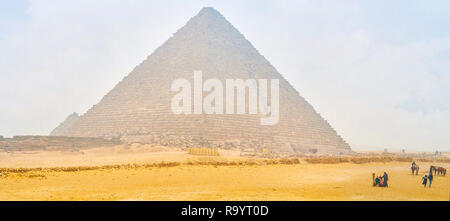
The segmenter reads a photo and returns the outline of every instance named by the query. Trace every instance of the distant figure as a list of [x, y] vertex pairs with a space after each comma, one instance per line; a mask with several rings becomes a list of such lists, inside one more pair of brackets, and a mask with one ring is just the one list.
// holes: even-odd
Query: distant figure
[[375, 173], [372, 174], [373, 182], [373, 186], [377, 186], [376, 185]]
[[380, 177], [376, 177], [375, 182], [375, 186], [379, 186], [381, 180]]
[[383, 185], [384, 187], [388, 187], [388, 174], [385, 172], [384, 171], [383, 177], [383, 181], [384, 181]]
[[428, 177], [429, 183], [429, 187], [431, 188], [432, 183], [433, 179], [433, 175], [431, 172]]
[[414, 172], [417, 176], [418, 175], [419, 167], [415, 162], [413, 162], [411, 168], [412, 173], [414, 176]]
[[423, 182], [421, 183], [425, 186], [423, 187], [426, 187], [428, 178], [426, 174], [425, 174], [423, 178], [422, 177]]

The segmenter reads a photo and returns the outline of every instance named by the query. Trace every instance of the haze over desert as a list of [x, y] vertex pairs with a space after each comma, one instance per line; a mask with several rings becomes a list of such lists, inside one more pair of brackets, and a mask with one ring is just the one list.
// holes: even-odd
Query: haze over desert
[[[396, 154], [388, 154], [374, 153], [370, 155], [352, 156], [363, 160], [351, 162], [338, 163], [328, 161], [335, 158], [320, 157], [280, 158], [246, 157], [240, 156], [240, 150], [220, 150], [220, 156], [198, 156], [189, 154], [184, 150], [165, 147], [136, 144], [128, 147], [118, 146], [106, 148], [95, 148], [76, 151], [44, 151], [0, 152], [0, 200], [183, 200], [294, 200], [434, 200], [445, 201], [449, 200], [450, 176], [436, 176], [431, 188], [421, 186], [421, 177], [428, 172], [429, 165], [438, 165], [449, 168], [449, 158], [439, 158], [441, 162], [433, 162], [434, 158], [426, 158], [416, 161], [423, 169], [416, 175], [411, 175], [409, 158]], [[371, 173], [381, 175], [386, 170], [390, 178], [389, 188], [373, 187]], [[307, 160], [309, 159], [323, 159], [323, 162]], [[363, 162], [369, 159], [381, 162]]]

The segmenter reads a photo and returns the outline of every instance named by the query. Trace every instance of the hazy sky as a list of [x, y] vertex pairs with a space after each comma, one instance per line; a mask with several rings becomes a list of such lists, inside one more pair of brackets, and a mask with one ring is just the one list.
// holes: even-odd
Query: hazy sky
[[450, 150], [450, 1], [413, 1], [409, 0], [383, 1], [333, 1], [306, 0], [302, 1], [196, 1], [54, 0], [0, 0], [0, 135], [6, 136], [35, 134], [46, 135], [72, 112], [84, 113], [137, 65], [180, 28], [204, 6], [212, 6], [226, 17], [331, 124], [345, 140], [352, 144], [360, 144], [391, 148], [403, 148], [421, 150]]

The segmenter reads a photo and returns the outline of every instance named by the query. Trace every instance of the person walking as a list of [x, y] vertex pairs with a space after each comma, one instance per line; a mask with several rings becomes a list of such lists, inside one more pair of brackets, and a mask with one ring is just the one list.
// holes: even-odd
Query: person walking
[[423, 182], [421, 183], [425, 186], [423, 187], [426, 187], [428, 178], [426, 174], [425, 174], [423, 178], [422, 177]]
[[432, 183], [433, 179], [433, 175], [431, 172], [428, 177], [429, 183], [429, 188], [431, 188]]

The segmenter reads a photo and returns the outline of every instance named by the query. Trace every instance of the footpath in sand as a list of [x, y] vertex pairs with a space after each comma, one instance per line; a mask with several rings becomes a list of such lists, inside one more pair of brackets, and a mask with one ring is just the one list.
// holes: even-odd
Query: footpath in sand
[[[295, 164], [287, 164], [279, 163], [247, 165], [219, 165], [211, 163], [222, 157], [194, 157], [181, 152], [162, 153], [147, 153], [154, 156], [151, 161], [160, 161], [166, 157], [177, 159], [180, 163], [172, 165], [166, 164], [155, 164], [147, 166], [107, 167], [93, 167], [88, 170], [73, 170], [67, 171], [49, 170], [21, 172], [7, 172], [3, 170], [0, 176], [0, 200], [439, 200], [446, 201], [450, 200], [450, 176], [435, 176], [431, 188], [424, 188], [421, 184], [421, 178], [431, 163], [418, 162], [422, 169], [417, 176], [411, 174], [409, 162], [383, 162], [359, 164], [348, 163], [328, 164], [312, 164], [301, 161]], [[389, 175], [389, 188], [372, 187], [372, 172], [381, 175], [385, 170]], [[125, 156], [129, 159], [129, 152], [123, 156], [117, 152], [115, 157], [105, 159], [101, 153], [91, 158], [84, 154], [84, 164], [94, 165], [93, 159], [100, 157], [105, 165]], [[35, 160], [22, 162], [22, 168], [28, 162], [39, 163]], [[138, 163], [145, 163], [143, 158], [136, 157]], [[28, 157], [16, 155], [15, 158], [24, 160]], [[440, 163], [440, 165], [449, 168], [450, 163]], [[6, 168], [5, 161], [1, 161], [0, 167]], [[67, 160], [71, 167], [73, 162]], [[77, 158], [69, 154], [68, 159], [72, 157]], [[29, 167], [36, 166], [28, 163]]]

